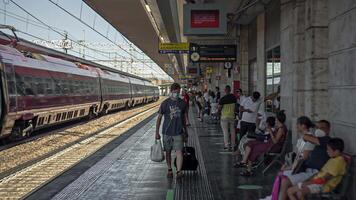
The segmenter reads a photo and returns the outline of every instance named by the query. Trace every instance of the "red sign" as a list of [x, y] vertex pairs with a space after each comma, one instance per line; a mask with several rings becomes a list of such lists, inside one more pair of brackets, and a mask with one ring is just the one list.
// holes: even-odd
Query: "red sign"
[[188, 74], [190, 74], [194, 75], [198, 74], [198, 72], [197, 68], [188, 68]]
[[237, 90], [240, 89], [240, 81], [233, 81], [233, 93], [235, 96], [235, 97], [239, 98], [239, 96], [237, 94]]
[[219, 10], [191, 10], [191, 28], [218, 28], [219, 26]]

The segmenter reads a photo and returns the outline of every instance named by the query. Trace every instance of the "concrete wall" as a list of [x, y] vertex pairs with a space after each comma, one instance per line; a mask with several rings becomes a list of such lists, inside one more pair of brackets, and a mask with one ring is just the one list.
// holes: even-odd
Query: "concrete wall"
[[[297, 118], [302, 115], [310, 116], [313, 120], [326, 119], [332, 122], [332, 135], [344, 139], [346, 146], [345, 152], [356, 155], [355, 137], [356, 131], [356, 68], [355, 64], [356, 54], [356, 0], [342, 0], [338, 1], [332, 0], [281, 0], [281, 23], [280, 27], [281, 35], [281, 62], [282, 66], [281, 89], [281, 107], [287, 111], [288, 126], [295, 130], [294, 126]], [[354, 199], [356, 195], [356, 190], [348, 190], [349, 199]], [[353, 178], [351, 188], [356, 188], [356, 178], [355, 174], [356, 170], [353, 170]], [[351, 168], [356, 169], [355, 164]]]
[[[265, 96], [265, 79], [266, 73], [265, 52], [266, 54], [265, 47], [265, 13], [262, 13], [257, 16], [257, 91], [261, 92], [261, 97], [264, 98]], [[264, 105], [260, 106], [264, 108]]]
[[[346, 151], [354, 155], [356, 154], [356, 125], [356, 50], [356, 0], [329, 0], [329, 10], [328, 14], [329, 32], [328, 30], [329, 38], [328, 58], [329, 64], [328, 88], [329, 94], [329, 109], [325, 109], [328, 111], [330, 121], [332, 122], [333, 132], [335, 136], [343, 138], [346, 143]], [[356, 162], [354, 159], [353, 170], [353, 176], [349, 192], [349, 199], [356, 199], [356, 174]]]
[[240, 66], [240, 86], [244, 93], [246, 94], [248, 90], [249, 76], [248, 78], [249, 70], [249, 57], [248, 59], [249, 51], [249, 44], [248, 46], [249, 37], [248, 26], [240, 26], [240, 32], [239, 36], [240, 40], [239, 50], [240, 54], [239, 56]]
[[257, 55], [257, 19], [254, 19], [248, 26], [248, 59], [251, 60], [256, 59]]
[[265, 43], [265, 47], [266, 49], [270, 49], [279, 45], [280, 43], [280, 20], [281, 22], [280, 14], [281, 14], [279, 1], [272, 1], [272, 2], [266, 9], [266, 24]]

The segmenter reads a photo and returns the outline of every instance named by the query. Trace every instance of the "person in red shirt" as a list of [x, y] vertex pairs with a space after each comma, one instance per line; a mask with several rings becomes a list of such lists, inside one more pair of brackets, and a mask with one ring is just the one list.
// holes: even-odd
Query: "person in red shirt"
[[[187, 106], [187, 114], [189, 111], [189, 102], [190, 98], [188, 93], [187, 90], [183, 90], [183, 99], [185, 102]], [[187, 124], [185, 125], [190, 126], [188, 114], [186, 116], [186, 122]]]

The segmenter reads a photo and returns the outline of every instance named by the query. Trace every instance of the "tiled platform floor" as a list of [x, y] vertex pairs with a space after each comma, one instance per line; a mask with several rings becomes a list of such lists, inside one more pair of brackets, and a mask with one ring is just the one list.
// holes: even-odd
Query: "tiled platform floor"
[[[152, 117], [144, 121], [139, 125], [106, 146], [95, 154], [80, 163], [27, 198], [28, 199], [112, 199], [151, 199], [155, 200], [162, 199], [180, 199], [184, 200], [195, 199], [229, 199], [250, 200], [257, 199], [270, 193], [272, 183], [275, 171], [270, 171], [269, 175], [265, 176], [258, 172], [256, 176], [248, 178], [239, 176], [241, 169], [237, 169], [232, 166], [233, 160], [231, 153], [223, 151], [223, 139], [221, 130], [219, 124], [213, 124], [203, 123], [196, 120], [194, 109], [191, 109], [190, 117], [192, 126], [189, 129], [190, 136], [188, 145], [196, 147], [196, 153], [200, 164], [197, 172], [187, 172], [182, 180], [177, 181], [165, 178], [167, 168], [165, 162], [159, 163], [155, 163], [149, 160], [150, 148], [154, 141], [155, 123], [156, 117]], [[238, 185], [261, 185], [263, 189], [259, 191], [253, 190], [244, 190], [238, 189]]]

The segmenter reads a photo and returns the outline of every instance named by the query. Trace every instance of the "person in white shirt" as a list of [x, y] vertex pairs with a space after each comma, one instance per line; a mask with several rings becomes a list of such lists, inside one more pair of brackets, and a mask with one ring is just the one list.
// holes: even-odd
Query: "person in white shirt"
[[238, 102], [237, 103], [241, 105], [246, 99], [247, 98], [243, 93], [242, 89], [240, 87], [238, 90], [237, 88], [237, 93], [238, 99], [237, 97]]
[[240, 126], [240, 137], [242, 137], [248, 132], [255, 132], [256, 127], [257, 113], [259, 109], [261, 103], [260, 98], [260, 93], [258, 92], [254, 92], [252, 96], [245, 99], [240, 106], [240, 112], [243, 112], [242, 115]]

